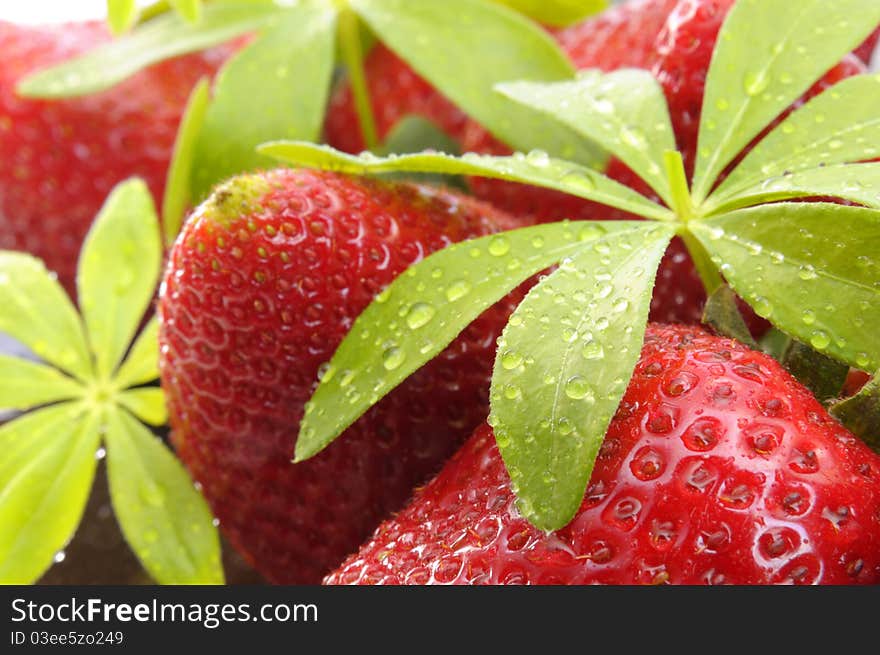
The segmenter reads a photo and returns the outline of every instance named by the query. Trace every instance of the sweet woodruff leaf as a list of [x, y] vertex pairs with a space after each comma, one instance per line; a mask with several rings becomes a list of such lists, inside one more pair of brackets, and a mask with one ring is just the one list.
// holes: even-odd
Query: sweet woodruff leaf
[[724, 213], [742, 207], [795, 198], [818, 197], [836, 197], [874, 208], [880, 208], [880, 163], [861, 163], [859, 164], [844, 164], [805, 170], [766, 179], [756, 186], [739, 191], [735, 196], [725, 201], [719, 201], [718, 205], [713, 204], [714, 198], [710, 198], [707, 210], [713, 213]]
[[668, 205], [672, 206], [670, 186], [662, 164], [664, 152], [675, 150], [676, 146], [665, 98], [661, 87], [649, 71], [634, 69], [625, 69], [607, 74], [597, 71], [582, 72], [576, 81], [549, 83], [519, 82], [502, 84], [495, 87], [503, 94], [520, 103], [550, 116], [587, 138], [593, 140], [621, 160], [651, 186]]
[[[227, 63], [218, 76], [213, 100], [209, 106], [196, 145], [192, 175], [193, 199], [197, 201], [206, 196], [213, 184], [231, 175], [267, 165], [268, 160], [257, 153], [254, 148], [262, 142], [279, 137], [294, 139], [316, 140], [321, 131], [332, 72], [337, 15], [333, 5], [315, 0], [303, 0], [272, 19], [262, 37]], [[248, 117], [242, 116], [242, 108], [246, 104]]]
[[780, 114], [798, 98], [821, 76], [861, 43], [880, 22], [880, 4], [873, 0], [801, 0], [794, 13], [788, 0], [741, 0], [733, 5], [721, 29], [708, 73], [702, 111], [693, 188], [696, 205], [705, 199], [718, 175], [769, 122]]
[[411, 2], [407, 0], [350, 0], [350, 5], [385, 44], [441, 92], [496, 136], [519, 151], [541, 148], [549, 153], [588, 165], [601, 164], [606, 158], [595, 145], [562, 126], [516, 104], [493, 91], [495, 83], [514, 80], [556, 81], [573, 78], [574, 67], [552, 38], [536, 24], [515, 12], [487, 0], [445, 0], [441, 2]]
[[793, 113], [755, 146], [711, 195], [715, 204], [739, 195], [745, 190], [760, 184], [765, 180], [816, 167], [868, 160], [880, 156], [880, 114], [877, 107], [877, 99], [880, 95], [880, 75], [860, 75], [843, 80], [824, 92]]
[[528, 155], [516, 154], [507, 158], [466, 153], [459, 158], [439, 153], [424, 153], [404, 155], [393, 155], [383, 158], [368, 153], [356, 156], [340, 152], [330, 147], [304, 142], [277, 141], [264, 144], [259, 148], [260, 152], [291, 164], [355, 174], [373, 174], [397, 172], [420, 172], [489, 177], [545, 187], [598, 202], [656, 220], [674, 220], [674, 215], [669, 210], [649, 200], [644, 196], [594, 170], [572, 162], [550, 158], [545, 151], [531, 151]]
[[861, 369], [872, 370], [880, 368], [880, 345], [872, 328], [880, 319], [880, 258], [874, 245], [880, 242], [880, 212], [871, 209], [822, 203], [782, 203], [747, 209], [690, 224], [690, 229], [710, 254], [730, 284], [756, 311], [786, 333], [839, 360]]
[[604, 10], [608, 5], [608, 0], [495, 0], [545, 25], [560, 26], [566, 26]]
[[187, 21], [191, 23], [196, 23], [201, 19], [202, 11], [202, 5], [201, 0], [169, 0], [169, 3], [177, 13]]
[[33, 583], [52, 562], [54, 554], [66, 544], [80, 519], [95, 470], [96, 452], [103, 436], [112, 465], [111, 491], [127, 541], [157, 580], [184, 583], [222, 582], [217, 532], [206, 507], [175, 457], [131, 415], [155, 426], [168, 420], [162, 391], [156, 386], [133, 388], [158, 378], [158, 323], [154, 316], [129, 349], [130, 342], [154, 293], [160, 266], [159, 224], [150, 194], [144, 182], [133, 178], [116, 186], [90, 229], [81, 252], [77, 283], [88, 333], [89, 349], [83, 323], [57, 282], [33, 256], [0, 251], [0, 275], [16, 284], [0, 283], [0, 303], [11, 310], [0, 313], [0, 328], [29, 346], [45, 362], [37, 362], [0, 355], [0, 408], [26, 410], [39, 405], [48, 405], [14, 419], [0, 428], [0, 582]]
[[206, 503], [194, 487], [182, 465], [159, 440], [124, 410], [116, 409], [107, 413], [107, 461], [112, 505], [127, 540], [153, 578], [163, 584], [222, 584], [224, 580], [220, 563], [220, 546], [218, 534], [211, 526], [211, 515]]
[[167, 172], [165, 189], [162, 202], [162, 225], [165, 244], [170, 246], [179, 232], [187, 207], [191, 201], [192, 171], [198, 139], [206, 115], [209, 99], [209, 81], [203, 77], [196, 85], [190, 95], [176, 135], [172, 159]]
[[280, 14], [284, 10], [271, 0], [226, 0], [207, 4], [198, 23], [190, 24], [175, 13], [167, 12], [144, 23], [126, 35], [97, 47], [85, 54], [29, 76], [18, 85], [18, 92], [27, 97], [56, 98], [86, 95], [107, 89], [148, 66], [170, 58], [214, 46], [246, 33], [262, 28], [267, 21]]
[[[492, 412], [489, 419], [524, 516], [536, 526], [549, 531], [563, 527], [573, 517], [581, 503], [601, 442], [628, 384], [641, 349], [657, 267], [675, 231], [672, 226], [643, 223], [624, 223], [629, 229], [611, 232], [582, 247], [529, 292], [512, 316], [499, 341], [490, 394]], [[602, 224], [594, 223], [591, 228], [601, 234]]]
[[77, 277], [79, 300], [99, 376], [109, 376], [115, 369], [130, 345], [139, 324], [152, 299], [158, 280], [161, 262], [161, 243], [156, 215], [149, 189], [142, 180], [134, 179], [118, 184], [108, 197], [85, 239], [80, 256]]
[[121, 392], [118, 396], [118, 403], [127, 409], [139, 419], [145, 423], [155, 426], [161, 426], [167, 423], [168, 415], [163, 391], [158, 387], [142, 387]]
[[374, 404], [412, 373], [440, 352], [474, 319], [529, 277], [563, 259], [607, 231], [613, 232], [622, 228], [613, 222], [597, 227], [591, 223], [556, 223], [521, 229], [454, 244], [426, 258], [399, 276], [361, 314], [335, 353], [306, 410], [296, 447], [296, 460], [303, 460], [317, 453]]
[[39, 363], [0, 354], [0, 406], [5, 409], [23, 410], [40, 405], [82, 396], [82, 387], [80, 383], [52, 368]]
[[137, 19], [138, 11], [136, 0], [107, 0], [107, 15], [108, 23], [112, 31], [116, 34], [120, 34], [130, 29]]
[[92, 373], [93, 367], [81, 320], [68, 297], [54, 276], [48, 272], [41, 261], [25, 253], [0, 251], [0, 308], [0, 330], [21, 342], [38, 356], [79, 379], [87, 379]]
[[149, 322], [135, 341], [128, 355], [118, 371], [115, 380], [119, 388], [125, 388], [137, 386], [159, 378], [158, 362], [159, 358], [158, 333], [158, 319], [154, 316]]
[[80, 403], [66, 403], [41, 410], [0, 427], [0, 448], [4, 454], [0, 464], [0, 584], [24, 584], [32, 582], [52, 563], [54, 556], [69, 540], [81, 518], [92, 482], [96, 465], [96, 450], [100, 442], [99, 417]]

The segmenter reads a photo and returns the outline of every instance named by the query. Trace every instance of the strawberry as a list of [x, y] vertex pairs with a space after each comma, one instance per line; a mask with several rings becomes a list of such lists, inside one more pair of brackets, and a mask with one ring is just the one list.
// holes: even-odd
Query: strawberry
[[326, 583], [595, 584], [843, 584], [880, 582], [880, 457], [830, 417], [812, 395], [772, 359], [733, 340], [712, 336], [697, 327], [650, 325], [634, 376], [607, 432], [580, 510], [565, 528], [548, 534], [531, 526], [516, 510], [510, 482], [489, 426], [483, 426], [400, 514], [381, 525], [369, 542], [326, 579]]
[[355, 178], [324, 172], [285, 169], [236, 178], [219, 188], [189, 219], [171, 252], [159, 303], [162, 384], [167, 394], [174, 446], [205, 494], [229, 541], [269, 580], [280, 583], [316, 583], [369, 535], [379, 521], [404, 503], [414, 486], [434, 472], [486, 415], [495, 341], [515, 302], [503, 302], [487, 311], [439, 356], [397, 388], [320, 455], [304, 463], [291, 465], [296, 429], [322, 369], [354, 321], [378, 293], [410, 264], [453, 242], [510, 227], [513, 222], [497, 210], [463, 195], [432, 187]]
[[[461, 140], [467, 119], [466, 115], [437, 91], [383, 44], [376, 44], [365, 59], [364, 66], [373, 114], [375, 118], [378, 137], [382, 140], [400, 119], [409, 114], [419, 115], [433, 122], [457, 142]], [[344, 152], [358, 153], [366, 149], [357, 116], [350, 84], [343, 82], [335, 90], [330, 99], [324, 127], [326, 142]]]
[[111, 38], [106, 26], [100, 21], [40, 26], [23, 26], [0, 21], [0, 51], [4, 60], [0, 72], [0, 158], [5, 164], [0, 170], [0, 248], [25, 250], [43, 259], [71, 291], [79, 248], [92, 220], [112, 187], [121, 180], [137, 174], [146, 180], [157, 199], [161, 197], [178, 124], [192, 86], [201, 76], [213, 74], [231, 51], [229, 47], [220, 47], [166, 61], [147, 69], [103, 93], [59, 101], [46, 101], [19, 97], [15, 90], [16, 84], [29, 73], [78, 55]]

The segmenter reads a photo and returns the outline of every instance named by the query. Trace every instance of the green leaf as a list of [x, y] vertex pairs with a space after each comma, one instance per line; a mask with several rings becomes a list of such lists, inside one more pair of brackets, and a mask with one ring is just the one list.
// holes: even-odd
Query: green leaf
[[80, 96], [98, 92], [109, 88], [150, 65], [181, 55], [202, 50], [263, 27], [267, 21], [283, 11], [271, 0], [225, 0], [210, 3], [204, 7], [202, 18], [197, 25], [190, 24], [175, 14], [168, 12], [148, 21], [129, 34], [97, 47], [83, 55], [66, 61], [54, 67], [37, 72], [23, 79], [16, 88], [19, 94], [30, 97], [53, 98]]
[[[333, 66], [336, 13], [334, 6], [309, 0], [289, 8], [277, 19], [260, 39], [228, 62], [218, 76], [213, 100], [209, 106], [196, 147], [193, 171], [193, 199], [200, 202], [213, 185], [231, 175], [267, 166], [270, 162], [255, 151], [256, 145], [273, 138], [317, 140], [321, 132]], [[246, 117], [242, 112], [246, 106]]]
[[164, 395], [160, 387], [144, 387], [121, 392], [117, 397], [118, 402], [124, 407], [130, 411], [138, 418], [148, 424], [155, 426], [161, 426], [167, 424], [168, 416]]
[[117, 185], [110, 193], [84, 241], [78, 266], [77, 283], [80, 305], [94, 356], [98, 375], [106, 378], [114, 371], [130, 345], [139, 324], [154, 295], [159, 275], [162, 253], [158, 220], [149, 189], [142, 180], [134, 178]]
[[82, 396], [85, 390], [78, 382], [44, 365], [19, 358], [0, 354], [0, 408], [24, 410], [40, 405]]
[[821, 76], [864, 40], [880, 22], [880, 4], [874, 0], [800, 0], [794, 12], [790, 0], [739, 0], [731, 9], [720, 31], [706, 82], [694, 179], [695, 203], [700, 204], [706, 197], [717, 177], [727, 165], [760, 131], [804, 93]]
[[802, 384], [810, 390], [817, 399], [824, 401], [838, 397], [844, 385], [849, 371], [849, 367], [811, 348], [805, 344], [795, 340], [791, 340], [782, 358], [782, 363], [789, 372]]
[[654, 220], [673, 221], [675, 216], [669, 210], [649, 200], [640, 194], [592, 169], [570, 162], [550, 158], [544, 153], [518, 154], [508, 157], [496, 157], [467, 153], [458, 158], [440, 153], [426, 153], [392, 156], [383, 158], [367, 153], [356, 156], [337, 151], [330, 147], [303, 142], [279, 142], [266, 143], [259, 148], [260, 152], [291, 164], [355, 174], [375, 174], [389, 172], [420, 172], [483, 176], [545, 187], [622, 209]]
[[561, 260], [583, 246], [584, 242], [627, 227], [630, 223], [605, 222], [598, 224], [586, 223], [557, 223], [525, 228], [455, 244], [433, 254], [404, 272], [366, 308], [338, 348], [307, 408], [296, 445], [296, 460], [300, 461], [317, 453], [409, 375], [440, 352], [474, 319], [529, 277]]
[[711, 293], [708, 297], [703, 311], [702, 322], [712, 328], [716, 333], [736, 339], [753, 348], [757, 348], [758, 346], [751, 334], [747, 325], [738, 308], [735, 295], [728, 285], [722, 284]]
[[107, 412], [107, 461], [112, 505], [126, 539], [150, 575], [160, 584], [222, 584], [224, 580], [220, 557], [220, 541], [209, 508], [178, 459], [157, 438], [123, 410]]
[[379, 153], [383, 155], [416, 153], [429, 150], [457, 156], [460, 152], [460, 145], [435, 124], [422, 116], [414, 114], [410, 114], [405, 116], [392, 127]]
[[560, 27], [572, 24], [592, 15], [600, 12], [608, 6], [608, 0], [495, 0], [543, 24]]
[[190, 23], [197, 23], [201, 18], [202, 9], [201, 0], [169, 0], [169, 4], [173, 7], [178, 14]]
[[65, 292], [52, 274], [48, 272], [41, 261], [25, 253], [0, 251], [0, 318], [0, 332], [5, 332], [25, 345], [41, 358], [82, 380], [88, 379], [92, 374], [92, 365], [82, 324], [80, 318]]
[[500, 338], [490, 393], [492, 426], [523, 515], [538, 528], [552, 531], [567, 524], [580, 506], [603, 437], [625, 391], [640, 353], [657, 267], [675, 231], [672, 226], [637, 223], [631, 229], [610, 234], [587, 245], [532, 289], [514, 313]]
[[180, 229], [187, 207], [191, 200], [190, 194], [192, 171], [197, 141], [206, 115], [209, 99], [209, 83], [207, 78], [202, 78], [192, 90], [177, 132], [172, 159], [167, 173], [165, 190], [162, 202], [162, 221], [165, 244], [169, 246], [173, 243]]
[[[426, 151], [441, 152], [458, 156], [460, 148], [456, 142], [432, 122], [421, 116], [411, 114], [403, 117], [389, 132], [384, 143], [376, 152], [381, 155], [414, 153]], [[445, 186], [467, 192], [468, 188], [466, 181], [460, 176], [420, 173], [390, 173], [383, 176], [387, 179], [397, 179]]]
[[85, 414], [81, 405], [67, 402], [29, 414], [0, 428], [0, 449], [4, 454], [0, 468], [0, 584], [30, 584], [51, 565], [54, 556], [70, 539], [81, 518], [93, 479], [96, 463], [95, 453], [100, 441], [97, 416], [93, 414]]
[[107, 0], [107, 5], [108, 23], [113, 33], [118, 35], [127, 31], [133, 26], [137, 19], [138, 15], [138, 8], [135, 0]]
[[116, 384], [120, 388], [125, 388], [135, 386], [153, 381], [159, 377], [159, 370], [158, 319], [154, 316], [140, 334], [131, 349], [127, 357], [119, 369], [114, 379]]
[[496, 85], [497, 89], [508, 97], [555, 119], [587, 138], [593, 140], [621, 160], [649, 184], [668, 205], [672, 206], [670, 186], [662, 165], [664, 153], [677, 149], [663, 90], [649, 71], [636, 69], [624, 69], [607, 74], [594, 70], [582, 72], [577, 80], [551, 83], [518, 82]]
[[829, 411], [834, 416], [851, 431], [860, 437], [876, 452], [880, 453], [880, 375], [875, 374], [869, 382], [855, 395], [834, 404]]
[[579, 137], [571, 131], [495, 93], [493, 88], [496, 83], [514, 80], [555, 81], [573, 78], [573, 66], [549, 34], [527, 18], [499, 5], [483, 0], [445, 0], [441, 2], [413, 2], [409, 0], [350, 0], [350, 5], [389, 48], [453, 102], [496, 136], [516, 150], [527, 151], [540, 148], [554, 155], [591, 166], [604, 165], [605, 156], [593, 144]]
[[859, 163], [829, 166], [801, 171], [767, 179], [753, 187], [742, 190], [728, 200], [707, 206], [705, 211], [718, 214], [753, 205], [797, 198], [836, 197], [874, 208], [880, 208], [880, 163]]
[[756, 311], [786, 333], [839, 360], [862, 369], [880, 369], [880, 344], [870, 326], [880, 324], [880, 266], [876, 246], [880, 241], [880, 211], [823, 203], [781, 203], [751, 208], [689, 224], [693, 233], [704, 246], [731, 285]]
[[872, 159], [880, 155], [880, 114], [877, 107], [877, 99], [880, 95], [880, 75], [859, 75], [842, 81], [810, 101], [792, 114], [756, 145], [710, 197], [709, 203], [717, 203], [735, 197], [745, 189], [756, 186], [765, 180], [810, 168]]

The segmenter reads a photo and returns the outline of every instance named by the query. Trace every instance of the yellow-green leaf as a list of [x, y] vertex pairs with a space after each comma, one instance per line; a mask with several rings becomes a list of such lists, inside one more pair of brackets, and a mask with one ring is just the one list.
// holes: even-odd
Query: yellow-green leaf
[[0, 354], [0, 408], [24, 410], [40, 405], [78, 397], [85, 391], [80, 383], [50, 367], [23, 359]]

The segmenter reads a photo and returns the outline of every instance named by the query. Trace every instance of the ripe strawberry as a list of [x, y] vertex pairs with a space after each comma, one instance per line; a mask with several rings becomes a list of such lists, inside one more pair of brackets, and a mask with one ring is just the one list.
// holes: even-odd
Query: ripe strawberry
[[501, 212], [468, 197], [433, 187], [355, 178], [324, 172], [285, 169], [232, 179], [194, 212], [172, 250], [159, 302], [162, 383], [167, 395], [175, 448], [198, 482], [231, 543], [269, 580], [280, 583], [316, 583], [367, 537], [379, 521], [404, 503], [414, 486], [430, 476], [485, 416], [496, 339], [514, 303], [509, 300], [489, 309], [437, 358], [413, 375], [318, 456], [302, 464], [291, 465], [296, 431], [319, 374], [356, 318], [374, 297], [406, 267], [448, 244], [513, 225]]
[[[433, 122], [456, 141], [460, 141], [467, 118], [465, 114], [443, 96], [384, 45], [376, 44], [365, 59], [364, 65], [370, 99], [379, 139], [383, 139], [399, 120], [409, 114], [419, 115]], [[366, 149], [355, 108], [350, 84], [343, 82], [335, 90], [330, 99], [325, 124], [325, 140], [332, 146], [345, 152], [358, 153]]]
[[839, 584], [880, 582], [880, 457], [832, 419], [810, 393], [773, 360], [732, 340], [711, 336], [699, 328], [651, 325], [633, 378], [605, 438], [582, 505], [569, 526], [549, 534], [536, 529], [517, 513], [508, 477], [489, 427], [484, 425], [401, 513], [381, 526], [365, 546], [325, 580], [329, 583], [580, 584], [722, 584]]
[[870, 64], [875, 51], [880, 40], [880, 27], [871, 34], [861, 46], [854, 51], [854, 53], [863, 63]]
[[114, 184], [135, 174], [145, 179], [157, 199], [161, 197], [177, 126], [192, 86], [202, 75], [212, 75], [231, 52], [231, 47], [219, 47], [197, 54], [172, 59], [147, 69], [103, 93], [60, 101], [46, 101], [23, 98], [15, 94], [16, 83], [29, 73], [78, 55], [111, 38], [103, 22], [70, 23], [61, 25], [23, 26], [0, 21], [0, 52], [4, 61], [0, 71], [0, 159], [5, 163], [0, 169], [0, 248], [28, 251], [43, 259], [68, 289], [72, 289], [79, 246], [93, 219]]

